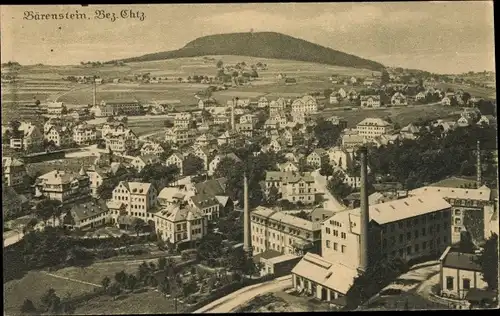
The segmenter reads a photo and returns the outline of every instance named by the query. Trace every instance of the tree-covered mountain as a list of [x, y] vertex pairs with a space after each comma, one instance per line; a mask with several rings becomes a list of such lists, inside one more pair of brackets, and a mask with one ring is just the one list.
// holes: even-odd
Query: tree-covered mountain
[[249, 32], [245, 33], [236, 33], [220, 34], [201, 37], [190, 42], [180, 49], [171, 51], [154, 53], [136, 57], [120, 60], [124, 62], [132, 62], [151, 61], [158, 60], [211, 55], [236, 55], [266, 58], [293, 60], [326, 64], [331, 65], [358, 68], [362, 68], [379, 71], [385, 67], [382, 64], [338, 51], [300, 39], [274, 32], [260, 32], [252, 33]]

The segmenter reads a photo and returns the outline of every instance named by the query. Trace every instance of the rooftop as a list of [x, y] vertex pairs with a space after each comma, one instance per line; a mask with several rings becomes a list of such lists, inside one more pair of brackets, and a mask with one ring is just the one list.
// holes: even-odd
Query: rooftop
[[[440, 196], [435, 194], [428, 194], [424, 196], [415, 196], [397, 200], [393, 200], [388, 202], [371, 205], [369, 207], [369, 213], [370, 219], [380, 224], [384, 224], [398, 221], [438, 211], [444, 210], [452, 206]], [[350, 222], [352, 233], [359, 234], [360, 207], [356, 209], [341, 211], [334, 214], [329, 220], [335, 219], [345, 223]]]
[[449, 246], [445, 251], [443, 255], [440, 260], [442, 261], [444, 267], [454, 268], [458, 269], [474, 271], [483, 271], [479, 262], [479, 256], [475, 254], [464, 253], [456, 252], [451, 252], [451, 248]]
[[296, 172], [292, 172], [270, 171], [266, 171], [266, 180], [264, 181], [279, 181], [287, 183], [296, 183], [302, 180], [306, 182], [310, 183], [314, 182], [314, 178], [312, 176], [310, 172], [302, 172], [304, 173]]
[[355, 279], [358, 275], [358, 272], [354, 269], [350, 268], [339, 263], [333, 263], [326, 260], [317, 254], [307, 253], [306, 254], [293, 269], [291, 273], [305, 278], [332, 290], [339, 292], [345, 295], [352, 285]]
[[484, 201], [489, 201], [491, 197], [491, 190], [485, 186], [481, 187], [477, 189], [457, 188], [450, 187], [430, 186], [418, 188], [409, 192], [409, 195], [425, 195], [434, 193], [439, 195], [444, 198], [453, 199], [464, 199]]
[[278, 211], [261, 206], [258, 206], [250, 215], [256, 215], [270, 219], [284, 224], [293, 226], [299, 228], [305, 229], [309, 231], [316, 231], [321, 229], [321, 222], [314, 222], [310, 221], [291, 215]]

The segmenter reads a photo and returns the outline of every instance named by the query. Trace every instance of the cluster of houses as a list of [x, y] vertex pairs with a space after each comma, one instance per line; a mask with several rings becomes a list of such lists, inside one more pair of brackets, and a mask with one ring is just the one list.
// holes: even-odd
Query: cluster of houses
[[[380, 89], [370, 91], [380, 91], [380, 93], [374, 93], [361, 95], [362, 91], [356, 91], [353, 87], [348, 91], [342, 87], [330, 94], [329, 99], [329, 104], [338, 104], [345, 100], [352, 102], [359, 101], [360, 108], [379, 108], [385, 106], [406, 106], [413, 103], [429, 103], [433, 102], [448, 106], [454, 105], [459, 106], [467, 106], [472, 107], [480, 100], [473, 96], [464, 97], [465, 92], [461, 89], [454, 92], [446, 92], [431, 86], [426, 88], [420, 86], [416, 84], [396, 84], [388, 83], [380, 87]], [[384, 103], [382, 95], [386, 96], [389, 92], [385, 104]]]

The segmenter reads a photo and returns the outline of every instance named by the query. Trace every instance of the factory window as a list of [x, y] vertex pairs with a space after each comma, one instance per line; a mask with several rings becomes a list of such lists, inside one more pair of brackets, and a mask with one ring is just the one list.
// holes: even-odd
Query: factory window
[[455, 225], [461, 225], [461, 219], [459, 218], [455, 218]]
[[334, 230], [333, 233], [334, 236], [338, 237], [338, 231], [336, 230]]
[[456, 211], [455, 209], [455, 216], [460, 216], [461, 215], [461, 211], [457, 209]]
[[346, 246], [345, 245], [341, 245], [341, 252], [344, 253], [345, 253]]
[[330, 240], [326, 240], [326, 247], [329, 248], [331, 247], [331, 241]]
[[470, 289], [470, 279], [466, 278], [464, 278], [463, 281], [463, 289]]
[[342, 239], [346, 239], [346, 233], [342, 232], [341, 233], [341, 237]]
[[326, 227], [325, 230], [327, 234], [330, 234], [331, 232], [330, 228], [328, 227]]
[[453, 290], [454, 286], [454, 278], [450, 276], [447, 276], [446, 279], [446, 289], [449, 290]]
[[333, 247], [333, 248], [336, 252], [338, 249], [338, 243], [334, 242]]

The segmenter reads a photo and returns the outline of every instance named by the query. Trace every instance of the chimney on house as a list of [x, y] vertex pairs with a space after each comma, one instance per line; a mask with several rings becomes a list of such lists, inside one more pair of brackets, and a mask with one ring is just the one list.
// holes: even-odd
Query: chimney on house
[[248, 257], [252, 256], [251, 234], [251, 228], [250, 217], [248, 201], [248, 182], [247, 177], [245, 172], [244, 177], [244, 247], [243, 245], [244, 250]]
[[482, 184], [482, 174], [481, 155], [481, 149], [480, 142], [478, 139], [477, 143], [477, 147], [476, 152], [477, 150], [476, 156], [477, 154], [476, 171], [476, 177], [477, 175], [476, 182], [477, 188], [479, 188]]
[[367, 169], [367, 148], [363, 146], [359, 149], [361, 164], [361, 173], [360, 208], [360, 255], [359, 268], [363, 273], [367, 270], [369, 262], [368, 261], [369, 237], [368, 235], [369, 217], [368, 188]]

